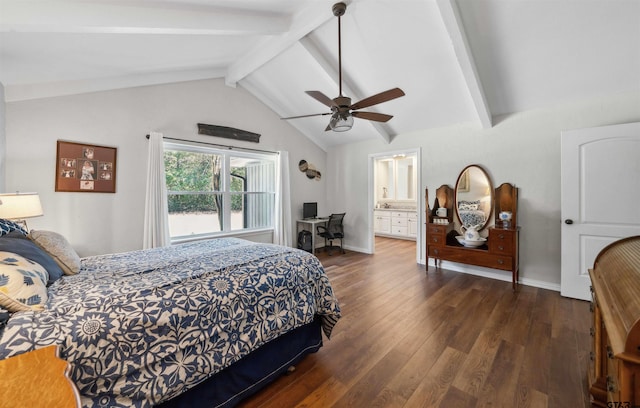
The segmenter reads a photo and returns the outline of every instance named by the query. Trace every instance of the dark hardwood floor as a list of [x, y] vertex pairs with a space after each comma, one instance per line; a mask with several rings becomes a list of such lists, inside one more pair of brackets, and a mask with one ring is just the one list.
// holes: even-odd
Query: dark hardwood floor
[[343, 316], [320, 351], [304, 359], [291, 374], [282, 377], [242, 404], [242, 407], [347, 407], [589, 407], [586, 378], [590, 342], [590, 315], [588, 302], [562, 298], [558, 292], [523, 286], [514, 294], [510, 283], [439, 269], [426, 272], [424, 266], [416, 264], [415, 242], [376, 237], [376, 255], [368, 255], [352, 252], [330, 256], [322, 252], [318, 253], [340, 302]]

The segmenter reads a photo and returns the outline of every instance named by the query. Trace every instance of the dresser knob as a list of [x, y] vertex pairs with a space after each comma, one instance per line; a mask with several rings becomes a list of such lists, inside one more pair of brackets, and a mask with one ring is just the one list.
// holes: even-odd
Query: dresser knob
[[595, 336], [595, 330], [592, 326], [590, 329], [590, 336], [593, 337]]
[[437, 249], [435, 249], [434, 252], [435, 255], [438, 255], [439, 254], [439, 250]]
[[499, 234], [499, 239], [504, 239], [505, 238], [504, 234]]
[[503, 265], [504, 264], [504, 260], [500, 259], [498, 259], [497, 262], [499, 265]]
[[615, 384], [612, 377], [610, 376], [606, 376], [606, 383], [607, 391], [610, 392], [615, 392], [616, 389]]
[[502, 251], [504, 250], [504, 247], [500, 245], [499, 247], [498, 245], [498, 249]]
[[614, 358], [614, 354], [610, 346], [607, 346], [606, 351], [607, 356], [609, 359], [613, 359]]
[[593, 351], [590, 351], [589, 355], [590, 361], [594, 361], [595, 358], [594, 353]]

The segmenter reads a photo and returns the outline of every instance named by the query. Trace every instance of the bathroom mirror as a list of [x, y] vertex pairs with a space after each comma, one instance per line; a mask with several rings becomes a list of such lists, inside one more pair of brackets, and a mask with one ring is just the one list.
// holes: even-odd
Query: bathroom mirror
[[396, 156], [376, 159], [375, 168], [376, 201], [415, 201], [417, 196], [417, 189], [416, 156], [410, 156], [398, 155]]
[[484, 229], [490, 220], [493, 208], [493, 187], [490, 178], [483, 168], [477, 165], [469, 165], [462, 170], [457, 180], [455, 188], [455, 211], [462, 225], [466, 228], [474, 226], [479, 230]]
[[396, 183], [397, 187], [396, 196], [396, 200], [416, 200], [415, 184], [414, 157], [407, 157], [405, 158], [396, 159]]

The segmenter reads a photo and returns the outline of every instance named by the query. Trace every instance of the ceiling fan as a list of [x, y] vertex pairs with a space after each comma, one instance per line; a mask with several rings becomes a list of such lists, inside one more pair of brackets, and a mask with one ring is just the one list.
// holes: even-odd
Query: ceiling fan
[[342, 92], [341, 31], [341, 17], [345, 12], [347, 7], [345, 3], [340, 2], [333, 5], [332, 9], [334, 16], [338, 17], [338, 52], [339, 74], [339, 96], [333, 99], [328, 97], [319, 91], [306, 91], [307, 94], [330, 108], [331, 112], [281, 118], [285, 120], [317, 116], [331, 115], [331, 119], [325, 131], [332, 130], [338, 132], [348, 131], [353, 125], [353, 117], [379, 122], [386, 122], [394, 116], [373, 112], [362, 112], [361, 109], [392, 100], [405, 95], [401, 89], [395, 88], [376, 94], [351, 105], [351, 98], [344, 96]]

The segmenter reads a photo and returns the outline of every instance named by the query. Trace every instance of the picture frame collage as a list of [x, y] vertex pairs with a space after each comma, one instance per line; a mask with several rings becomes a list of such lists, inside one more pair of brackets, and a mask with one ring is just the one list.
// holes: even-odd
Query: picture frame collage
[[112, 147], [57, 140], [56, 175], [55, 192], [93, 192], [116, 193], [116, 166], [117, 148]]

